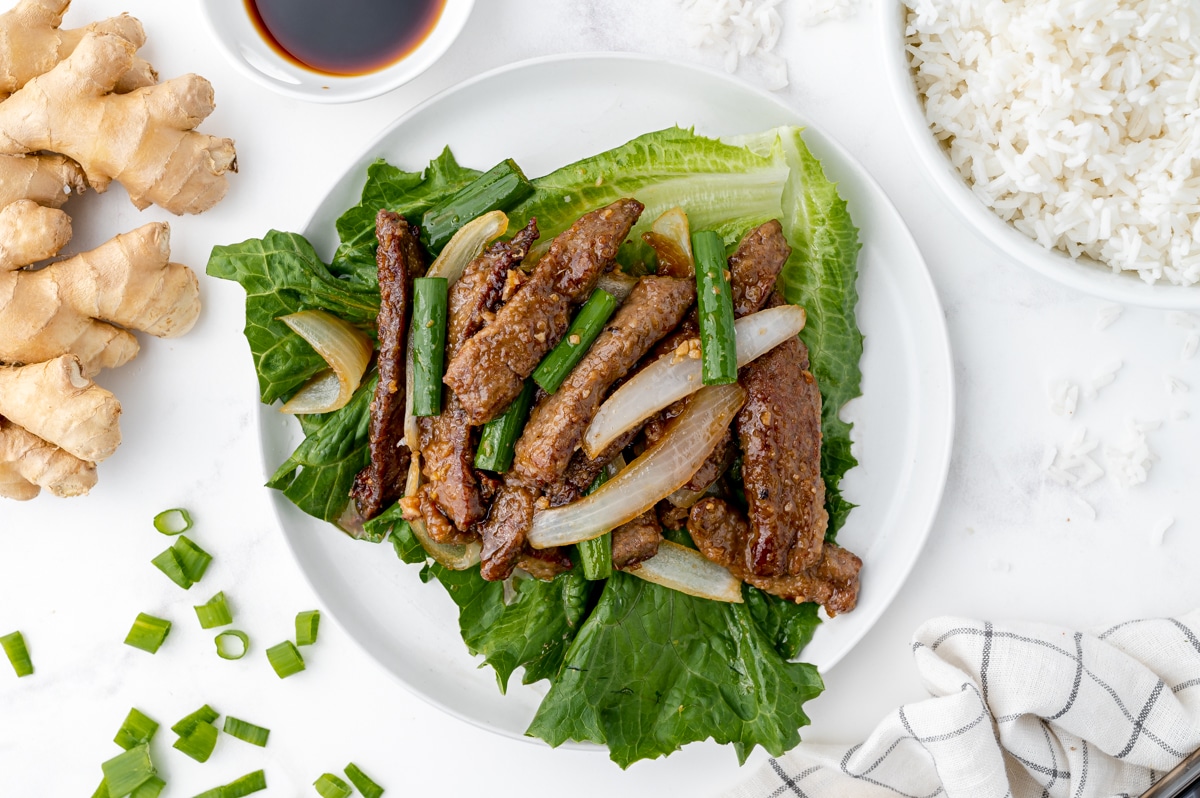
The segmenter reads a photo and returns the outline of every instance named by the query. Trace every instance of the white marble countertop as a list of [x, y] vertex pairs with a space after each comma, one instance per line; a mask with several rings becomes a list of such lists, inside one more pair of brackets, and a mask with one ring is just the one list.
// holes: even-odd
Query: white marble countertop
[[[294, 613], [320, 606], [289, 554], [261, 481], [253, 375], [242, 333], [243, 293], [234, 285], [202, 277], [203, 317], [190, 335], [173, 341], [146, 340], [137, 361], [100, 379], [122, 399], [124, 444], [100, 469], [100, 483], [86, 499], [0, 503], [0, 633], [23, 630], [38, 672], [19, 681], [0, 663], [0, 796], [88, 796], [100, 780], [100, 763], [117, 753], [112, 737], [131, 705], [168, 724], [203, 704], [273, 729], [269, 747], [259, 750], [226, 736], [204, 766], [170, 750], [166, 736], [154, 744], [170, 795], [190, 796], [262, 766], [276, 795], [312, 795], [311, 781], [354, 760], [394, 794], [600, 794], [614, 789], [627, 796], [716, 793], [743, 778], [732, 751], [698, 743], [665, 760], [638, 763], [624, 773], [600, 754], [547, 748], [494, 735], [444, 715], [386, 675], [327, 617], [305, 673], [280, 682], [260, 650], [291, 635]], [[806, 741], [849, 742], [860, 739], [891, 706], [924, 695], [910, 663], [908, 639], [921, 620], [940, 614], [1033, 619], [1085, 627], [1127, 617], [1181, 613], [1200, 602], [1193, 564], [1200, 560], [1200, 427], [1192, 394], [1166, 391], [1166, 374], [1200, 390], [1200, 359], [1180, 360], [1184, 332], [1167, 324], [1165, 312], [1129, 308], [1103, 333], [1093, 330], [1100, 301], [1062, 289], [992, 250], [944, 207], [911, 154], [883, 79], [875, 4], [866, 0], [854, 18], [813, 28], [787, 27], [777, 51], [788, 59], [792, 84], [780, 94], [859, 158], [895, 202], [924, 253], [945, 307], [954, 354], [958, 409], [955, 453], [942, 507], [915, 571], [878, 624], [846, 659], [826, 674], [827, 692], [810, 704]], [[214, 83], [219, 108], [201, 129], [237, 139], [240, 170], [224, 203], [200, 217], [173, 220], [173, 258], [202, 272], [211, 246], [301, 226], [325, 190], [386, 123], [437, 91], [495, 66], [546, 53], [630, 50], [719, 65], [720, 57], [688, 47], [674, 1], [480, 0], [462, 37], [431, 71], [392, 94], [350, 106], [319, 106], [280, 98], [241, 77], [221, 58], [194, 2], [75, 0], [70, 27], [126, 9], [144, 21], [150, 40], [144, 51], [164, 78], [197, 71]], [[1102, 442], [1115, 441], [1129, 418], [1164, 422], [1147, 440], [1159, 456], [1145, 485], [1123, 490], [1104, 480], [1083, 490], [1096, 520], [1039, 469], [1047, 443], [1062, 441], [1084, 426]], [[216, 556], [202, 587], [183, 594], [148, 564], [167, 543], [150, 525], [154, 513], [171, 506], [189, 506], [197, 520], [193, 538]], [[215, 659], [209, 634], [196, 634], [191, 608], [219, 589], [227, 590], [259, 650], [238, 663]], [[90, 194], [67, 205], [76, 222], [75, 252], [165, 213], [136, 211], [116, 187], [103, 197]], [[1086, 383], [1115, 358], [1125, 363], [1115, 382], [1068, 419], [1050, 413], [1047, 385], [1058, 376]], [[139, 610], [176, 619], [177, 632], [155, 657], [120, 644]], [[1175, 518], [1161, 545], [1151, 539], [1156, 524]]]

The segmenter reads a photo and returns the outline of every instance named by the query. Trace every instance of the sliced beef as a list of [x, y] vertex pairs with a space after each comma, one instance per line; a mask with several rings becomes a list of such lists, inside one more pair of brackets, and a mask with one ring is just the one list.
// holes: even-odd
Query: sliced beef
[[543, 487], [556, 483], [565, 470], [610, 386], [634, 367], [657, 341], [678, 325], [695, 298], [695, 283], [691, 280], [653, 276], [642, 278], [578, 364], [555, 393], [547, 396], [535, 406], [515, 450], [513, 471], [524, 480]]
[[527, 546], [517, 559], [516, 566], [525, 571], [535, 578], [544, 581], [549, 581], [572, 568], [572, 562], [565, 549], [558, 547], [553, 547], [545, 549], [536, 549]]
[[482, 540], [480, 572], [484, 579], [491, 581], [501, 581], [511, 574], [525, 548], [526, 536], [531, 526], [537, 497], [536, 492], [519, 484], [505, 482], [492, 503], [487, 519], [476, 527]]
[[568, 230], [556, 237], [527, 280], [497, 314], [493, 321], [468, 341], [450, 362], [444, 380], [457, 396], [471, 424], [480, 425], [501, 413], [520, 392], [524, 382], [544, 356], [555, 346], [569, 325], [571, 308], [587, 299], [600, 275], [614, 262], [619, 247], [644, 207], [636, 200], [624, 199], [579, 218]]
[[747, 542], [746, 561], [748, 568], [760, 577], [796, 574], [819, 563], [828, 517], [825, 507], [825, 487], [820, 471], [821, 427], [821, 396], [812, 374], [808, 370], [808, 354], [804, 343], [794, 337], [742, 368], [738, 379], [747, 392], [747, 400], [734, 422], [743, 456], [742, 474], [751, 528]]
[[777, 279], [791, 251], [778, 220], [770, 220], [747, 234], [729, 260], [730, 275], [735, 317], [739, 318], [758, 311], [765, 305], [774, 291]]
[[662, 538], [662, 528], [654, 509], [652, 509], [612, 531], [612, 559], [614, 567], [620, 569], [632, 568], [656, 555]]
[[377, 319], [379, 379], [370, 408], [369, 427], [370, 462], [355, 478], [351, 493], [360, 515], [369, 520], [401, 496], [410, 458], [408, 448], [403, 446], [405, 366], [408, 321], [410, 313], [412, 279], [425, 273], [425, 257], [418, 239], [419, 230], [392, 211], [380, 210], [376, 219], [377, 251], [376, 255], [381, 303]]
[[426, 530], [430, 537], [437, 542], [447, 544], [459, 544], [468, 542], [476, 538], [473, 534], [462, 532], [443, 514], [434, 499], [433, 492], [428, 485], [423, 485], [418, 492], [418, 504], [419, 513], [425, 524]]
[[656, 507], [657, 517], [663, 529], [673, 530], [677, 530], [686, 528], [689, 514], [689, 508], [678, 507], [665, 500], [659, 502]]
[[[465, 530], [483, 518], [486, 512], [474, 468], [475, 449], [468, 417], [453, 391], [448, 391], [441, 415], [417, 419], [421, 437], [422, 471], [439, 507], [458, 529]], [[447, 357], [453, 358], [466, 342], [484, 326], [485, 319], [499, 304], [510, 270], [522, 261], [538, 234], [535, 219], [509, 241], [497, 242], [469, 263], [449, 292]]]
[[545, 494], [551, 507], [558, 507], [569, 503], [584, 495], [595, 479], [607, 465], [629, 445], [640, 432], [640, 428], [635, 428], [623, 434], [615, 440], [596, 458], [590, 458], [581, 450], [576, 451], [564, 472], [558, 481], [546, 489]]
[[827, 544], [822, 548], [819, 562], [797, 573], [780, 576], [758, 576], [747, 569], [744, 555], [751, 525], [738, 510], [722, 499], [706, 498], [694, 505], [690, 512], [687, 527], [698, 549], [706, 558], [727, 568], [738, 578], [764, 591], [795, 602], [821, 602], [830, 616], [851, 611], [856, 605], [859, 586], [859, 573], [862, 563], [856, 555], [834, 544]]

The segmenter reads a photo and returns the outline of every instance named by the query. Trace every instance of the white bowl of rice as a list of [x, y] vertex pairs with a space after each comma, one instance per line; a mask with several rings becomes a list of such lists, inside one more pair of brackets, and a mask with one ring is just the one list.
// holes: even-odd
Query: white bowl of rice
[[1085, 292], [1119, 302], [1166, 308], [1200, 308], [1200, 0], [885, 0], [882, 24], [888, 68], [904, 122], [925, 167], [951, 206], [1001, 250], [1047, 276]]

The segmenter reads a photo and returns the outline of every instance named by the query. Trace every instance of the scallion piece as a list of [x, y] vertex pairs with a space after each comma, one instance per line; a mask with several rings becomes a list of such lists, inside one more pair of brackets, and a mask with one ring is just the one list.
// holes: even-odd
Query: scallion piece
[[548, 393], [555, 393], [571, 371], [583, 357], [619, 304], [615, 297], [603, 290], [597, 288], [577, 313], [566, 334], [536, 368], [532, 375], [533, 380]]
[[269, 729], [247, 722], [231, 716], [225, 716], [223, 731], [227, 734], [256, 746], [265, 747], [270, 733]]
[[193, 797], [195, 798], [225, 798], [226, 794], [226, 786], [222, 785], [208, 790]]
[[198, 722], [185, 735], [181, 735], [174, 743], [173, 747], [199, 762], [204, 763], [209, 759], [215, 747], [219, 733], [217, 728], [210, 722]]
[[155, 775], [138, 787], [130, 794], [129, 798], [157, 798], [162, 792], [165, 787], [165, 781], [160, 777]]
[[92, 798], [112, 798], [112, 796], [108, 790], [108, 779], [102, 778], [100, 780], [100, 785], [92, 795]]
[[[225, 630], [215, 636], [215, 643], [218, 656], [227, 660], [238, 660], [245, 656], [249, 647], [249, 639], [247, 634], [239, 630]], [[230, 638], [240, 641], [240, 648], [231, 648], [234, 644], [228, 640]]]
[[533, 193], [534, 188], [513, 159], [506, 159], [446, 199], [424, 213], [420, 224], [422, 240], [430, 251], [437, 254], [464, 224], [488, 212], [512, 208]]
[[502, 473], [511, 468], [515, 444], [521, 433], [527, 420], [535, 391], [535, 384], [527, 379], [522, 391], [502, 414], [483, 425], [476, 453], [475, 464], [476, 468]]
[[202, 605], [194, 606], [202, 629], [216, 628], [232, 623], [232, 613], [227, 604], [223, 591], [214, 595], [209, 601]]
[[153, 564], [178, 586], [184, 589], [190, 589], [193, 583], [184, 572], [183, 567], [176, 550], [172, 547], [165, 550], [151, 560]]
[[347, 783], [338, 777], [329, 773], [324, 773], [314, 783], [317, 793], [323, 798], [347, 798], [352, 794], [353, 790]]
[[156, 775], [156, 770], [150, 758], [149, 745], [144, 743], [128, 750], [103, 763], [102, 768], [109, 795], [121, 797], [130, 795], [133, 791]]
[[153, 523], [156, 530], [165, 535], [172, 536], [188, 531], [193, 525], [192, 519], [188, 511], [183, 508], [172, 508], [159, 513], [154, 518]]
[[170, 728], [173, 732], [180, 736], [188, 736], [196, 726], [203, 723], [211, 724], [218, 719], [219, 713], [214, 709], [206, 704], [199, 709], [181, 719]]
[[172, 545], [184, 574], [193, 583], [200, 582], [213, 557], [206, 552], [184, 535], [180, 535]]
[[124, 641], [125, 644], [145, 651], [152, 654], [156, 653], [167, 637], [171, 628], [171, 621], [159, 618], [143, 613], [139, 613], [130, 631]]
[[128, 750], [138, 745], [150, 742], [159, 727], [158, 723], [133, 707], [126, 717], [113, 741], [123, 749]]
[[350, 781], [357, 790], [366, 798], [379, 798], [384, 794], [384, 789], [373, 781], [354, 763], [350, 763], [345, 767], [345, 772]]
[[3, 649], [18, 678], [33, 674], [34, 670], [23, 635], [20, 631], [15, 631], [0, 638], [0, 645]]
[[702, 382], [707, 385], [734, 383], [737, 378], [737, 361], [732, 296], [723, 241], [720, 235], [712, 231], [693, 232], [692, 241], [695, 263], [702, 366]]
[[290, 641], [285, 641], [266, 650], [267, 656], [272, 667], [280, 678], [286, 678], [305, 669], [305, 663], [295, 645]]
[[245, 775], [226, 785], [223, 789], [222, 798], [242, 798], [253, 793], [258, 792], [267, 788], [267, 784], [264, 770], [259, 770]]
[[296, 644], [300, 646], [313, 644], [317, 640], [320, 617], [318, 610], [298, 612], [295, 620], [296, 636]]
[[[610, 531], [598, 537], [583, 541], [577, 544], [581, 568], [584, 578], [590, 581], [595, 581], [609, 578], [612, 574], [612, 535]], [[609, 479], [609, 472], [606, 467], [595, 478], [585, 493], [592, 494]]]
[[411, 325], [412, 332], [411, 339], [414, 376], [413, 412], [415, 416], [438, 416], [441, 410], [448, 304], [448, 280], [442, 277], [413, 279], [413, 307]]

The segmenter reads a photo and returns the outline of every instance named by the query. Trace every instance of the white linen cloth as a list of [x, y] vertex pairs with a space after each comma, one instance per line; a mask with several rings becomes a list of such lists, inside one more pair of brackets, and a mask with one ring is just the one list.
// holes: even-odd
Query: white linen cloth
[[770, 760], [753, 778], [728, 794], [740, 798], [877, 798], [946, 796], [950, 798], [1084, 798], [1139, 795], [1200, 744], [1200, 609], [1181, 617], [1128, 621], [1093, 634], [1034, 623], [999, 624], [949, 617], [930, 620], [917, 629], [912, 646], [918, 671], [932, 698], [900, 707], [882, 720], [867, 740], [850, 748], [802, 744], [783, 758]]

